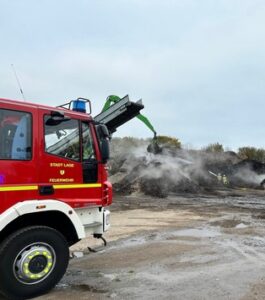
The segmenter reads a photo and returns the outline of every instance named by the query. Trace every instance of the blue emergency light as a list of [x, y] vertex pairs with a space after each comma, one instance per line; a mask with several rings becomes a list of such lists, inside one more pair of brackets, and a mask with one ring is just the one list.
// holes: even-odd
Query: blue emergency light
[[86, 101], [78, 99], [77, 100], [73, 100], [72, 103], [72, 110], [75, 111], [79, 112], [86, 113]]
[[62, 105], [56, 107], [60, 107], [62, 108], [79, 112], [86, 113], [87, 113], [87, 106], [89, 109], [88, 115], [92, 113], [91, 101], [90, 100], [85, 98], [80, 97], [75, 100], [71, 100], [71, 101]]

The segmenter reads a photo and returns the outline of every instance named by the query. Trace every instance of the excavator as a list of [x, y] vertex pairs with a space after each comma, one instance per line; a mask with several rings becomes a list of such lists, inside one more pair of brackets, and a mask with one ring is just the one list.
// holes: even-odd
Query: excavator
[[162, 152], [162, 148], [158, 145], [157, 134], [153, 126], [147, 117], [140, 113], [140, 110], [144, 108], [141, 100], [135, 102], [131, 102], [128, 95], [122, 98], [116, 95], [108, 96], [101, 112], [101, 113], [94, 118], [97, 122], [104, 124], [108, 127], [108, 129], [111, 134], [115, 132], [117, 128], [125, 123], [131, 119], [135, 117], [145, 124], [152, 132], [154, 136], [151, 142], [147, 147], [147, 151], [154, 154], [158, 154]]

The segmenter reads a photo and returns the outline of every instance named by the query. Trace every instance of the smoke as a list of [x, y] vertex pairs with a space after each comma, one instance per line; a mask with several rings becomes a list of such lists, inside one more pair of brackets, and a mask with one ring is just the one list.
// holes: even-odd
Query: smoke
[[233, 176], [233, 182], [237, 183], [237, 185], [241, 185], [246, 186], [256, 187], [260, 186], [261, 182], [265, 179], [265, 174], [258, 174], [252, 170], [246, 167], [247, 168], [243, 168], [236, 172]]
[[116, 139], [112, 145], [112, 159], [110, 162], [111, 181], [113, 182], [115, 190], [126, 194], [130, 193], [139, 192], [158, 197], [165, 197], [171, 193], [199, 193], [210, 190], [215, 193], [218, 188], [224, 188], [223, 182], [218, 181], [217, 174], [226, 175], [228, 179], [230, 186], [235, 186], [258, 187], [263, 179], [265, 179], [265, 172], [260, 174], [250, 168], [250, 165], [240, 165], [241, 162], [234, 152], [226, 152], [214, 153], [197, 150], [175, 149], [164, 147], [162, 153], [156, 155], [147, 152], [148, 140], [137, 140], [128, 138], [126, 139]]
[[200, 191], [200, 184], [202, 181], [207, 182], [211, 181], [211, 178], [207, 172], [202, 168], [203, 164], [202, 160], [199, 157], [193, 158], [187, 153], [181, 157], [179, 152], [178, 156], [170, 150], [165, 149], [161, 155], [156, 155], [147, 152], [147, 143], [133, 147], [124, 146], [128, 143], [125, 143], [125, 145], [113, 146], [113, 158], [111, 162], [111, 180], [114, 184], [115, 189], [126, 193], [135, 192], [143, 192], [150, 195], [164, 197], [170, 193], [181, 192], [196, 192]]

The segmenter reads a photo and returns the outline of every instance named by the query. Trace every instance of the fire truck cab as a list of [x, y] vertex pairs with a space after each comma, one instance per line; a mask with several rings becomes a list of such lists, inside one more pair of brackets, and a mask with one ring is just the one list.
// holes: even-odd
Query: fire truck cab
[[80, 99], [72, 101], [65, 106], [55, 108], [31, 103], [0, 99], [0, 293], [9, 298], [16, 299], [30, 298], [44, 293], [54, 287], [63, 276], [68, 265], [69, 255], [69, 247], [88, 235], [99, 237], [109, 228], [109, 212], [106, 208], [112, 203], [112, 188], [107, 179], [107, 170], [106, 163], [109, 157], [109, 136], [107, 127], [93, 120], [90, 114], [85, 113], [85, 104], [90, 102]]

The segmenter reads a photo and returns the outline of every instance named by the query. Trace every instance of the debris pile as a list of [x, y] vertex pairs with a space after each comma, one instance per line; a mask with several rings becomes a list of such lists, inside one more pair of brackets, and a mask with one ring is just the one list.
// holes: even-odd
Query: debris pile
[[261, 184], [265, 186], [265, 164], [250, 160], [240, 160], [236, 153], [231, 151], [216, 153], [211, 153], [201, 150], [171, 149], [173, 148], [162, 147], [163, 151], [155, 155], [147, 151], [148, 141], [142, 140], [135, 141], [128, 139], [114, 139], [112, 142], [112, 158], [109, 164], [111, 179], [115, 191], [123, 194], [142, 193], [149, 195], [163, 198], [171, 194], [212, 192], [221, 187], [240, 187], [261, 188]]

